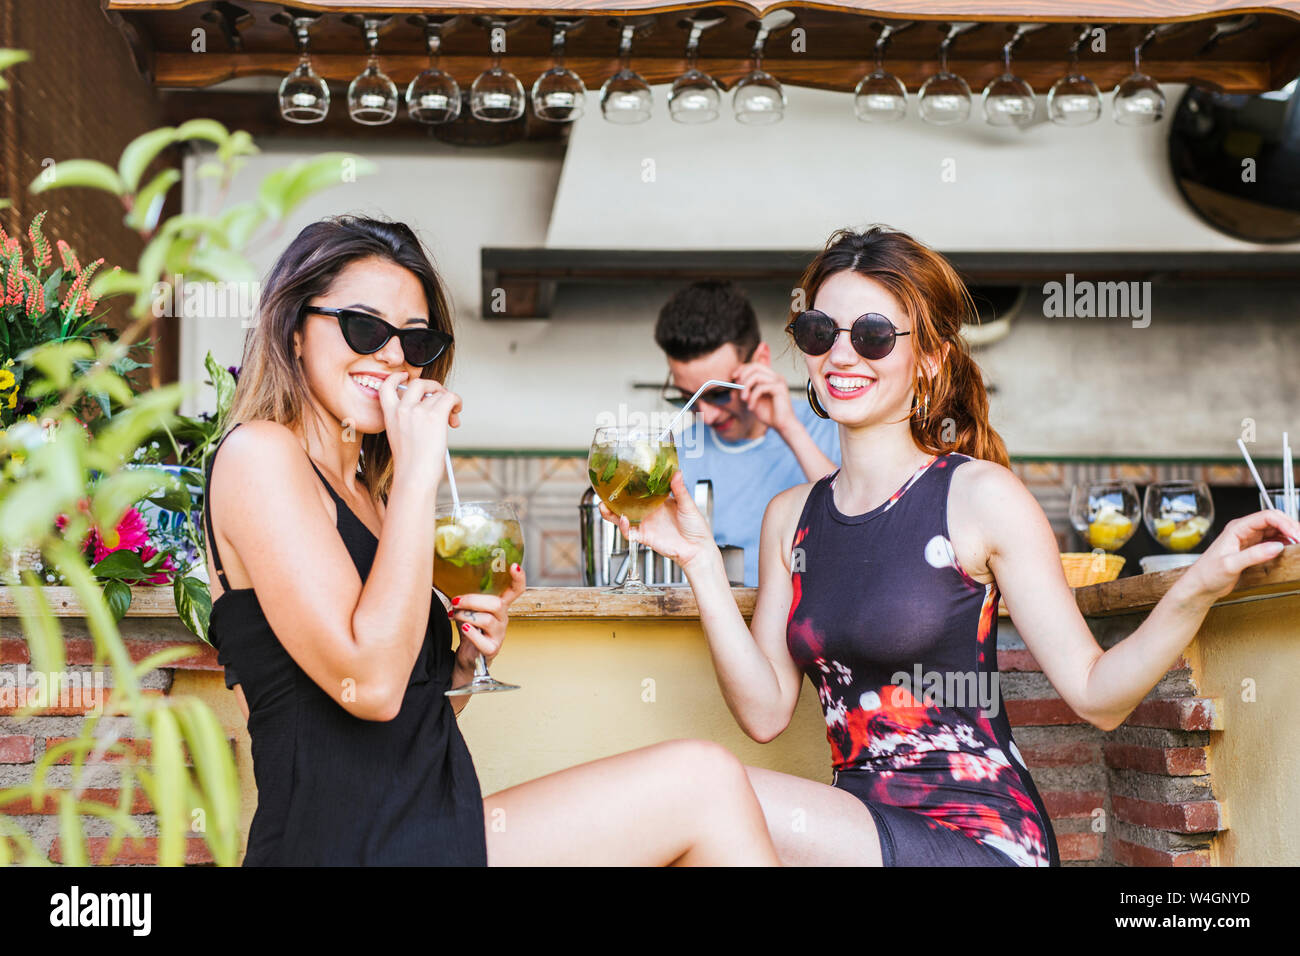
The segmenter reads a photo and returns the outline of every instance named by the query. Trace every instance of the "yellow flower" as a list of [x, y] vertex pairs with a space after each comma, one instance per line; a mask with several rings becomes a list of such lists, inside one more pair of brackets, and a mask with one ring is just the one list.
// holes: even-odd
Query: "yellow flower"
[[4, 368], [0, 368], [0, 392], [7, 390], [14, 386], [16, 380], [13, 373]]
[[9, 394], [6, 405], [7, 409], [12, 409], [16, 407], [17, 390], [16, 389]]

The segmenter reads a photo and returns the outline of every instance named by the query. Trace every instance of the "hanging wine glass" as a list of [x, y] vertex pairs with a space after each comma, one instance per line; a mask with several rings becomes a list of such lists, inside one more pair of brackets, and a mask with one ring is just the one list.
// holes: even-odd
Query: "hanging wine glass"
[[566, 34], [580, 25], [582, 20], [553, 20], [552, 50], [554, 65], [538, 77], [531, 90], [531, 97], [534, 113], [541, 119], [554, 122], [573, 122], [581, 116], [585, 106], [587, 89], [579, 75], [563, 66], [563, 59]]
[[765, 16], [757, 22], [757, 33], [752, 50], [754, 69], [737, 83], [733, 93], [733, 111], [737, 121], [750, 125], [769, 125], [782, 119], [786, 101], [782, 86], [776, 78], [762, 69], [762, 57], [765, 43], [772, 32], [784, 28], [794, 21], [794, 14], [787, 10], [778, 10]]
[[459, 115], [461, 107], [461, 90], [455, 78], [440, 68], [441, 42], [443, 33], [457, 17], [428, 15], [411, 18], [413, 22], [423, 22], [430, 65], [412, 79], [405, 92], [405, 97], [409, 116], [418, 122], [434, 125], [454, 121]]
[[501, 19], [487, 19], [483, 23], [489, 31], [493, 56], [492, 66], [477, 77], [472, 85], [470, 95], [471, 114], [477, 119], [487, 122], [509, 122], [517, 120], [523, 116], [525, 109], [525, 95], [522, 85], [515, 75], [501, 67], [501, 57], [505, 47], [506, 27], [509, 21]]
[[688, 69], [673, 82], [668, 98], [669, 112], [674, 121], [691, 124], [710, 122], [718, 117], [722, 92], [721, 88], [713, 78], [696, 67], [699, 40], [702, 32], [724, 22], [724, 18], [697, 18], [691, 18], [687, 49]]
[[906, 87], [898, 77], [884, 70], [883, 59], [885, 51], [894, 35], [912, 25], [910, 21], [898, 25], [884, 24], [874, 46], [875, 67], [873, 71], [862, 78], [854, 90], [854, 108], [857, 119], [868, 122], [892, 122], [902, 119], [906, 112], [907, 102]]
[[1067, 73], [1052, 85], [1047, 96], [1047, 108], [1049, 117], [1053, 123], [1064, 126], [1073, 127], [1086, 125], [1099, 119], [1102, 111], [1102, 97], [1096, 84], [1079, 71], [1078, 58], [1080, 48], [1092, 33], [1092, 27], [1087, 25], [1070, 45]]
[[1117, 85], [1113, 99], [1114, 116], [1117, 123], [1130, 126], [1151, 125], [1159, 121], [1163, 116], [1167, 103], [1165, 95], [1155, 79], [1141, 71], [1141, 50], [1158, 35], [1158, 28], [1152, 28], [1134, 48], [1134, 72], [1125, 78]]
[[280, 114], [286, 121], [303, 124], [320, 122], [327, 116], [330, 103], [330, 94], [327, 82], [313, 70], [308, 51], [308, 32], [316, 19], [315, 15], [292, 17], [288, 23], [295, 38], [300, 57], [298, 66], [282, 80], [278, 92]]
[[630, 53], [633, 37], [640, 32], [646, 32], [655, 20], [652, 16], [637, 21], [620, 23], [621, 33], [619, 50], [620, 68], [606, 80], [601, 89], [600, 99], [602, 113], [606, 120], [619, 124], [630, 125], [646, 121], [650, 118], [653, 102], [653, 95], [646, 80], [630, 68]]
[[939, 51], [940, 70], [922, 85], [919, 95], [919, 108], [922, 119], [931, 124], [943, 126], [963, 122], [969, 117], [971, 106], [971, 93], [968, 85], [963, 78], [949, 71], [947, 61], [949, 50], [957, 37], [976, 28], [978, 23], [955, 23], [950, 25]]
[[362, 25], [369, 56], [365, 69], [353, 79], [348, 88], [348, 108], [350, 117], [357, 123], [365, 125], [382, 125], [390, 122], [395, 118], [398, 107], [398, 92], [395, 84], [380, 68], [378, 54], [378, 30], [389, 18], [364, 18]]
[[995, 126], [1012, 126], [1024, 128], [1032, 124], [1036, 109], [1035, 94], [1029, 83], [1013, 74], [1011, 67], [1011, 59], [1013, 50], [1027, 34], [1042, 28], [1045, 24], [1021, 24], [1003, 47], [1004, 72], [985, 87], [982, 100], [987, 124]]

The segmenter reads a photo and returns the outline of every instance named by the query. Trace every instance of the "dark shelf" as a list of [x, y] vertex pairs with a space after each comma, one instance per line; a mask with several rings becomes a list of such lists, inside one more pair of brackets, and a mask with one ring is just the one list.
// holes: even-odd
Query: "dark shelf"
[[[816, 253], [811, 250], [626, 250], [486, 247], [481, 252], [482, 314], [485, 319], [548, 318], [558, 283], [608, 283], [671, 280], [689, 281], [705, 278], [796, 281]], [[944, 254], [970, 286], [1041, 282], [1064, 279], [1067, 274], [1106, 281], [1268, 281], [1300, 284], [1300, 252], [1153, 252], [1140, 250], [1095, 252], [952, 252]], [[502, 304], [497, 289], [504, 290], [504, 309], [496, 312], [492, 306]]]

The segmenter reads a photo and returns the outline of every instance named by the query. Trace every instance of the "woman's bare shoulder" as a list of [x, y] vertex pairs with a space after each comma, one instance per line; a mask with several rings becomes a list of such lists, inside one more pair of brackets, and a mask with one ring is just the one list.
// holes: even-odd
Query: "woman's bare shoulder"
[[281, 498], [285, 495], [295, 497], [308, 491], [314, 479], [310, 459], [295, 433], [283, 424], [266, 420], [256, 420], [243, 423], [226, 435], [213, 464], [211, 487], [214, 505], [219, 501], [238, 502], [241, 510], [263, 497]]

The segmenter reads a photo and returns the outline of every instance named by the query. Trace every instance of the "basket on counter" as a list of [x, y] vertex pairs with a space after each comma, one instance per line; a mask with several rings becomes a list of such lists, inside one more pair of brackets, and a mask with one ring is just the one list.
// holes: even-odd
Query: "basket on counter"
[[1109, 553], [1102, 554], [1094, 552], [1073, 552], [1060, 554], [1067, 582], [1071, 588], [1076, 588], [1117, 579], [1126, 561], [1123, 556]]
[[[1102, 554], [1093, 552], [1068, 552], [1060, 555], [1067, 583], [1072, 589], [1117, 579], [1126, 561], [1123, 556], [1109, 553]], [[1006, 613], [1005, 601], [999, 598], [999, 613]]]

